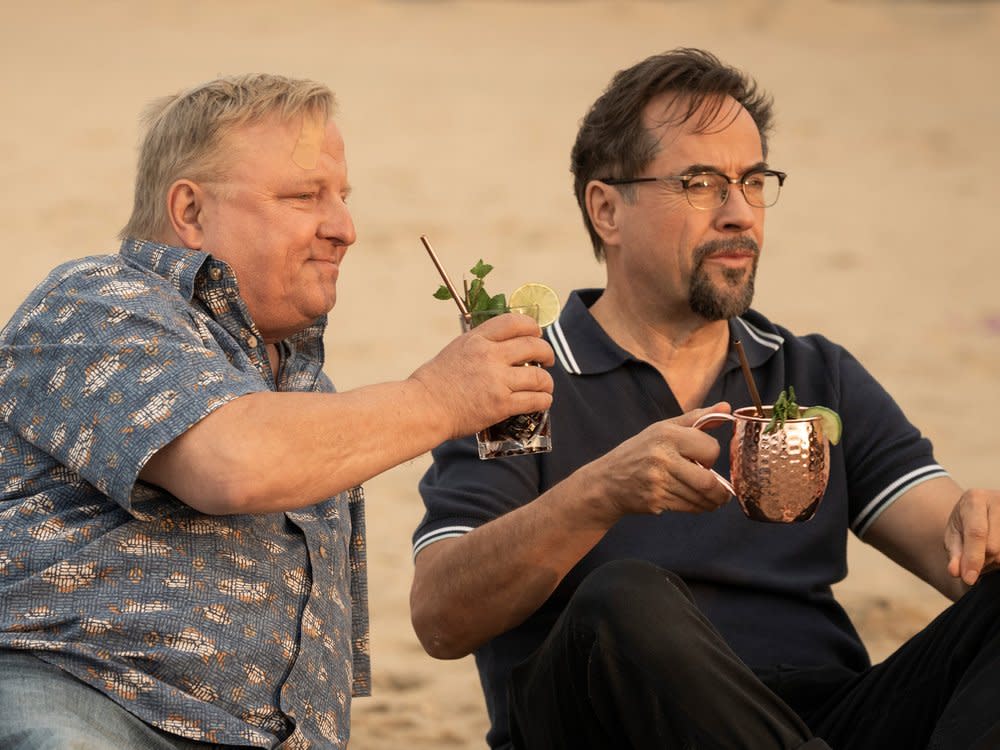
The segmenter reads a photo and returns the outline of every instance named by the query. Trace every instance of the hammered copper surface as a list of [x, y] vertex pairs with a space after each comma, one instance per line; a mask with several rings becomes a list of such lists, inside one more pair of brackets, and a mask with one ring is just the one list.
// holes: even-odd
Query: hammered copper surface
[[765, 433], [770, 418], [755, 417], [753, 407], [735, 410], [734, 433], [730, 447], [731, 475], [736, 496], [746, 514], [756, 520], [778, 522], [806, 521], [813, 516], [825, 491], [829, 475], [829, 445], [823, 433], [820, 418], [790, 420], [770, 434]]

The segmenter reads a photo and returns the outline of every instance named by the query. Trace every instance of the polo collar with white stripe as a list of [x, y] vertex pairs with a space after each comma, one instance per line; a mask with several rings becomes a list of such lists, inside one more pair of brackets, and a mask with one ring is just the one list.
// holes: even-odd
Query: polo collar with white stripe
[[[611, 339], [590, 313], [589, 307], [602, 295], [603, 289], [580, 289], [571, 293], [557, 321], [545, 329], [545, 334], [555, 353], [557, 363], [570, 374], [599, 374], [619, 368], [624, 362], [636, 359]], [[731, 339], [740, 339], [751, 367], [760, 366], [778, 350], [785, 341], [765, 317], [751, 310], [744, 315], [729, 321]], [[725, 370], [739, 366], [735, 351], [730, 352]]]

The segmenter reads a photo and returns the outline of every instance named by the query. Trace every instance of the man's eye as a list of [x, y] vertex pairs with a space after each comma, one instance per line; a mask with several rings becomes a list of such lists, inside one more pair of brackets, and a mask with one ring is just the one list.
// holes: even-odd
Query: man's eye
[[763, 188], [765, 184], [765, 180], [766, 176], [762, 173], [757, 173], [747, 176], [743, 181], [744, 185], [748, 188], [755, 190], [759, 190]]
[[308, 192], [306, 193], [302, 193], [295, 196], [297, 200], [309, 201], [313, 200], [317, 197], [317, 193], [313, 192]]
[[716, 188], [716, 181], [707, 175], [696, 175], [689, 179], [687, 186], [688, 190], [693, 190], [699, 192], [705, 192], [713, 190]]

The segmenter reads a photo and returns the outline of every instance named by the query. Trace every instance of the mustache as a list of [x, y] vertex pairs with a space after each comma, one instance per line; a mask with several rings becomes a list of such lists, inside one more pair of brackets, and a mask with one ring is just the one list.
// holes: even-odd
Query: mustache
[[715, 253], [736, 250], [751, 251], [756, 258], [760, 253], [759, 245], [753, 237], [743, 236], [727, 238], [708, 241], [696, 247], [694, 255], [695, 266], [700, 265], [706, 257]]

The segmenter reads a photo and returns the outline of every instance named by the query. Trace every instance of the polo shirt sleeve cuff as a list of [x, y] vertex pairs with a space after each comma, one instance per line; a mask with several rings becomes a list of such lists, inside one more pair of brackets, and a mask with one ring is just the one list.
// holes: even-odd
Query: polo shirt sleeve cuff
[[866, 504], [851, 522], [851, 529], [861, 540], [878, 517], [898, 499], [911, 489], [922, 483], [935, 478], [949, 476], [946, 470], [938, 464], [931, 464], [913, 470], [896, 479], [877, 494]]

